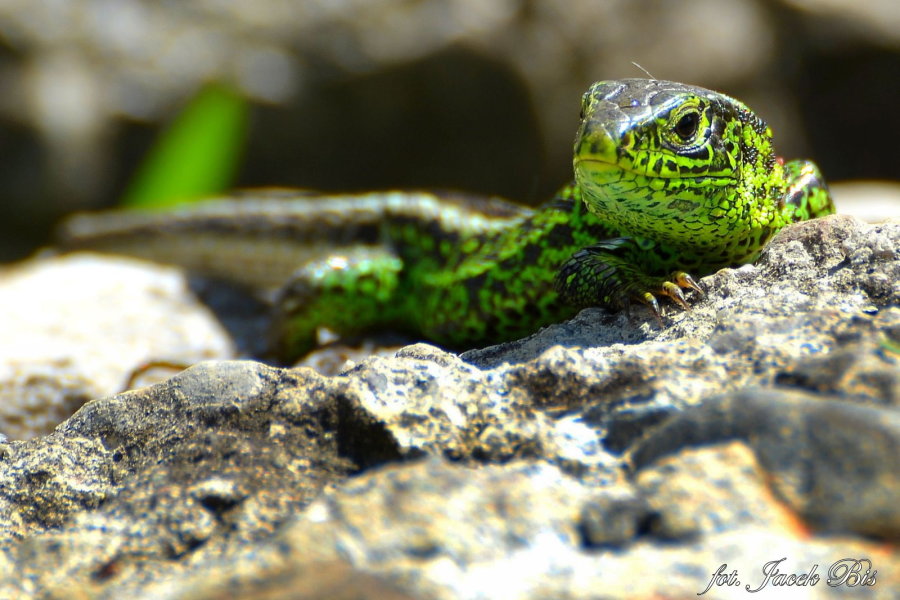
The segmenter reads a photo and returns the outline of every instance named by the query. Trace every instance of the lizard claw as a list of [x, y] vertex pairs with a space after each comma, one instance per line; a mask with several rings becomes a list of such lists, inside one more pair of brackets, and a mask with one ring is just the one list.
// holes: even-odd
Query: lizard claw
[[690, 310], [690, 306], [688, 304], [680, 287], [674, 283], [665, 280], [662, 285], [661, 293], [667, 296], [679, 305], [685, 310]]
[[662, 328], [663, 322], [658, 301], [654, 295], [649, 292], [645, 292], [640, 298], [643, 303], [645, 303], [654, 315], [657, 321]]
[[681, 287], [693, 290], [702, 296], [705, 296], [705, 293], [691, 276], [691, 275], [685, 272], [677, 272], [673, 274], [673, 279], [676, 284]]
[[686, 311], [692, 310], [681, 288], [692, 290], [703, 296], [704, 292], [688, 273], [679, 271], [672, 274], [669, 279], [658, 283], [657, 291], [640, 293], [635, 297], [649, 308], [659, 323], [663, 325], [660, 308], [657, 297], [666, 296]]

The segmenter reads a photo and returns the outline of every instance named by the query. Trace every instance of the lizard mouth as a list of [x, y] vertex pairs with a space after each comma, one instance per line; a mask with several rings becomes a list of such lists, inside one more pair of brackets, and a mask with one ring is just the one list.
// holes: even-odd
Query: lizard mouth
[[640, 176], [650, 179], [680, 180], [691, 181], [699, 183], [706, 182], [716, 182], [725, 183], [733, 181], [736, 177], [724, 175], [716, 175], [701, 173], [681, 173], [674, 170], [667, 172], [651, 171], [650, 166], [658, 167], [655, 163], [666, 160], [663, 158], [652, 161], [648, 161], [639, 167], [628, 165], [594, 156], [576, 156], [574, 160], [574, 167], [576, 174], [582, 173], [593, 178], [599, 178], [603, 181], [618, 180], [629, 177]]
[[616, 172], [625, 173], [634, 172], [627, 169], [618, 163], [605, 160], [598, 158], [588, 157], [584, 158], [580, 157], [575, 157], [575, 171], [577, 172], [580, 167], [596, 173], [611, 173]]
[[579, 175], [586, 176], [597, 185], [641, 176], [651, 178], [661, 178], [670, 179], [679, 178], [678, 173], [667, 176], [653, 173], [648, 173], [646, 168], [642, 169], [637, 169], [615, 162], [596, 157], [575, 157], [574, 166], [576, 177], [580, 179]]

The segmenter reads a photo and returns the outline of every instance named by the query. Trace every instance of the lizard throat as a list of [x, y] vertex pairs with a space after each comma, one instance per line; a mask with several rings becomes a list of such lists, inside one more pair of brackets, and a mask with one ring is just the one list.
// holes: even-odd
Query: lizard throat
[[[575, 162], [575, 177], [588, 210], [616, 227], [621, 232], [665, 241], [677, 247], [690, 247], [695, 243], [699, 228], [708, 221], [712, 212], [726, 200], [728, 191], [736, 185], [735, 178], [706, 175], [678, 176], [659, 176], [626, 169], [621, 165], [598, 160], [580, 159]], [[727, 217], [720, 222], [724, 227], [731, 217]]]

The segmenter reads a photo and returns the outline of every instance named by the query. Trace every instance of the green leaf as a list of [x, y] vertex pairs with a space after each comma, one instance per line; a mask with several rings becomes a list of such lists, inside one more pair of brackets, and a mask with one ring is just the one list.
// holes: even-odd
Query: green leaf
[[247, 102], [233, 90], [220, 84], [211, 84], [199, 91], [165, 131], [161, 134], [133, 177], [122, 200], [122, 205], [133, 208], [154, 208], [165, 207], [220, 193], [232, 186], [247, 133]]

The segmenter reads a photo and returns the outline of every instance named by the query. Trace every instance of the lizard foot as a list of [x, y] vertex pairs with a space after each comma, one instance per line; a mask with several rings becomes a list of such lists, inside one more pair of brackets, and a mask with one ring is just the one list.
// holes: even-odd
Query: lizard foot
[[692, 290], [703, 296], [702, 290], [690, 274], [677, 270], [667, 276], [651, 275], [644, 272], [628, 259], [614, 255], [613, 250], [621, 250], [630, 239], [621, 238], [579, 250], [561, 268], [556, 281], [557, 289], [565, 301], [580, 306], [607, 306], [613, 308], [623, 308], [636, 301], [646, 304], [661, 325], [662, 320], [658, 297], [668, 297], [686, 311], [690, 308], [682, 289]]
[[664, 280], [658, 284], [658, 288], [654, 291], [647, 291], [642, 293], [637, 296], [638, 300], [648, 306], [661, 326], [662, 324], [662, 318], [659, 304], [656, 297], [659, 296], [667, 296], [684, 310], [689, 311], [690, 307], [681, 288], [693, 290], [698, 293], [701, 297], [705, 295], [703, 291], [689, 273], [679, 271], [671, 274], [668, 279]]

